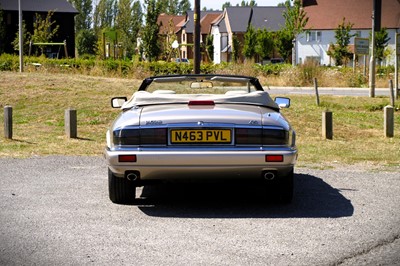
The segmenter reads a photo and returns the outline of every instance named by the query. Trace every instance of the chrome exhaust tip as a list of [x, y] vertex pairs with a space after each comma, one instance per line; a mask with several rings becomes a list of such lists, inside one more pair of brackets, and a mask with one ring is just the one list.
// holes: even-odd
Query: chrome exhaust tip
[[129, 181], [137, 181], [139, 177], [138, 176], [136, 173], [128, 173], [130, 174], [126, 174], [128, 175], [126, 176]]
[[275, 177], [275, 173], [271, 172], [265, 172], [263, 176], [265, 180], [272, 181]]

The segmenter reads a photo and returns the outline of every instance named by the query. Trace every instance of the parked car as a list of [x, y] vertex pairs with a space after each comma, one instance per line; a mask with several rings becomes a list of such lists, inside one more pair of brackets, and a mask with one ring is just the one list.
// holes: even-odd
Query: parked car
[[188, 65], [189, 61], [187, 58], [176, 58], [175, 61], [177, 63], [187, 63]]
[[286, 98], [271, 99], [270, 95], [263, 89], [257, 78], [251, 77], [227, 75], [188, 75], [156, 76], [144, 79], [139, 88], [128, 101], [126, 97], [114, 97], [111, 101], [112, 107], [121, 108], [121, 112], [107, 132], [107, 145], [105, 151], [105, 157], [108, 165], [109, 197], [113, 203], [127, 203], [135, 201], [135, 188], [156, 181], [205, 181], [239, 179], [245, 182], [258, 182], [276, 193], [276, 197], [283, 202], [287, 203], [291, 202], [293, 193], [293, 171], [297, 158], [297, 150], [295, 142], [295, 132], [289, 123], [281, 113], [281, 108], [290, 107], [290, 99]]

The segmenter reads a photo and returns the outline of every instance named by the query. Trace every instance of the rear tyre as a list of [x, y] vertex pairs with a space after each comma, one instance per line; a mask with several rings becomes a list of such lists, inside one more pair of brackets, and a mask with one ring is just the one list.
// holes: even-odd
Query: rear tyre
[[285, 204], [289, 204], [291, 203], [293, 199], [294, 181], [294, 174], [293, 167], [290, 172], [289, 172], [284, 176], [280, 177], [278, 181], [278, 198], [281, 203]]
[[112, 173], [110, 169], [108, 169], [108, 180], [109, 196], [110, 200], [114, 203], [121, 204], [126, 204], [133, 203], [135, 199], [136, 193], [136, 188], [133, 182], [130, 181], [125, 178], [121, 178], [117, 177]]

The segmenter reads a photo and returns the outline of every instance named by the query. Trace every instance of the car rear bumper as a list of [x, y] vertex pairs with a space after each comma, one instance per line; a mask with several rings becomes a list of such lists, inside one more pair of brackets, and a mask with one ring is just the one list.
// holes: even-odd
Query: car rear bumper
[[[262, 172], [269, 171], [277, 172], [278, 175], [285, 174], [292, 170], [297, 160], [297, 149], [291, 149], [252, 151], [149, 151], [114, 151], [106, 149], [104, 154], [109, 168], [117, 177], [124, 177], [130, 172], [134, 171], [139, 173], [141, 180], [193, 179], [232, 178], [259, 178]], [[266, 162], [265, 155], [283, 155], [283, 162]], [[119, 162], [119, 155], [136, 155], [136, 162]]]

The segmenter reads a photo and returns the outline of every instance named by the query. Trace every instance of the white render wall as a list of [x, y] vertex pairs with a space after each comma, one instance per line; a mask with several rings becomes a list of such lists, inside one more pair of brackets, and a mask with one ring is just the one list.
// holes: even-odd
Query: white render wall
[[221, 35], [219, 31], [219, 27], [217, 26], [212, 26], [211, 30], [211, 34], [213, 37], [214, 54], [213, 58], [213, 62], [216, 64], [220, 64], [221, 62], [221, 49], [222, 51], [221, 44]]
[[215, 64], [219, 64], [222, 62], [227, 62], [227, 53], [223, 53], [221, 52], [228, 44], [228, 33], [220, 33], [219, 31], [219, 27], [217, 26], [213, 26], [211, 30], [211, 34], [213, 35], [214, 55], [214, 57], [213, 61]]
[[[321, 34], [321, 41], [307, 41], [306, 37], [306, 33], [299, 35], [296, 41], [296, 61], [298, 65], [304, 63], [307, 57], [320, 57], [319, 63], [322, 65], [333, 65], [335, 64], [334, 60], [330, 58], [327, 54], [329, 47], [330, 43], [336, 43], [335, 35], [334, 30], [320, 30]], [[392, 29], [388, 30], [390, 40], [388, 46], [392, 51], [392, 55], [386, 60], [386, 64], [393, 65], [395, 61], [395, 37], [396, 31]], [[362, 34], [358, 37], [365, 38], [369, 38], [369, 30], [354, 30], [350, 33], [355, 34], [357, 32]], [[350, 44], [354, 44], [354, 37], [350, 40]]]

